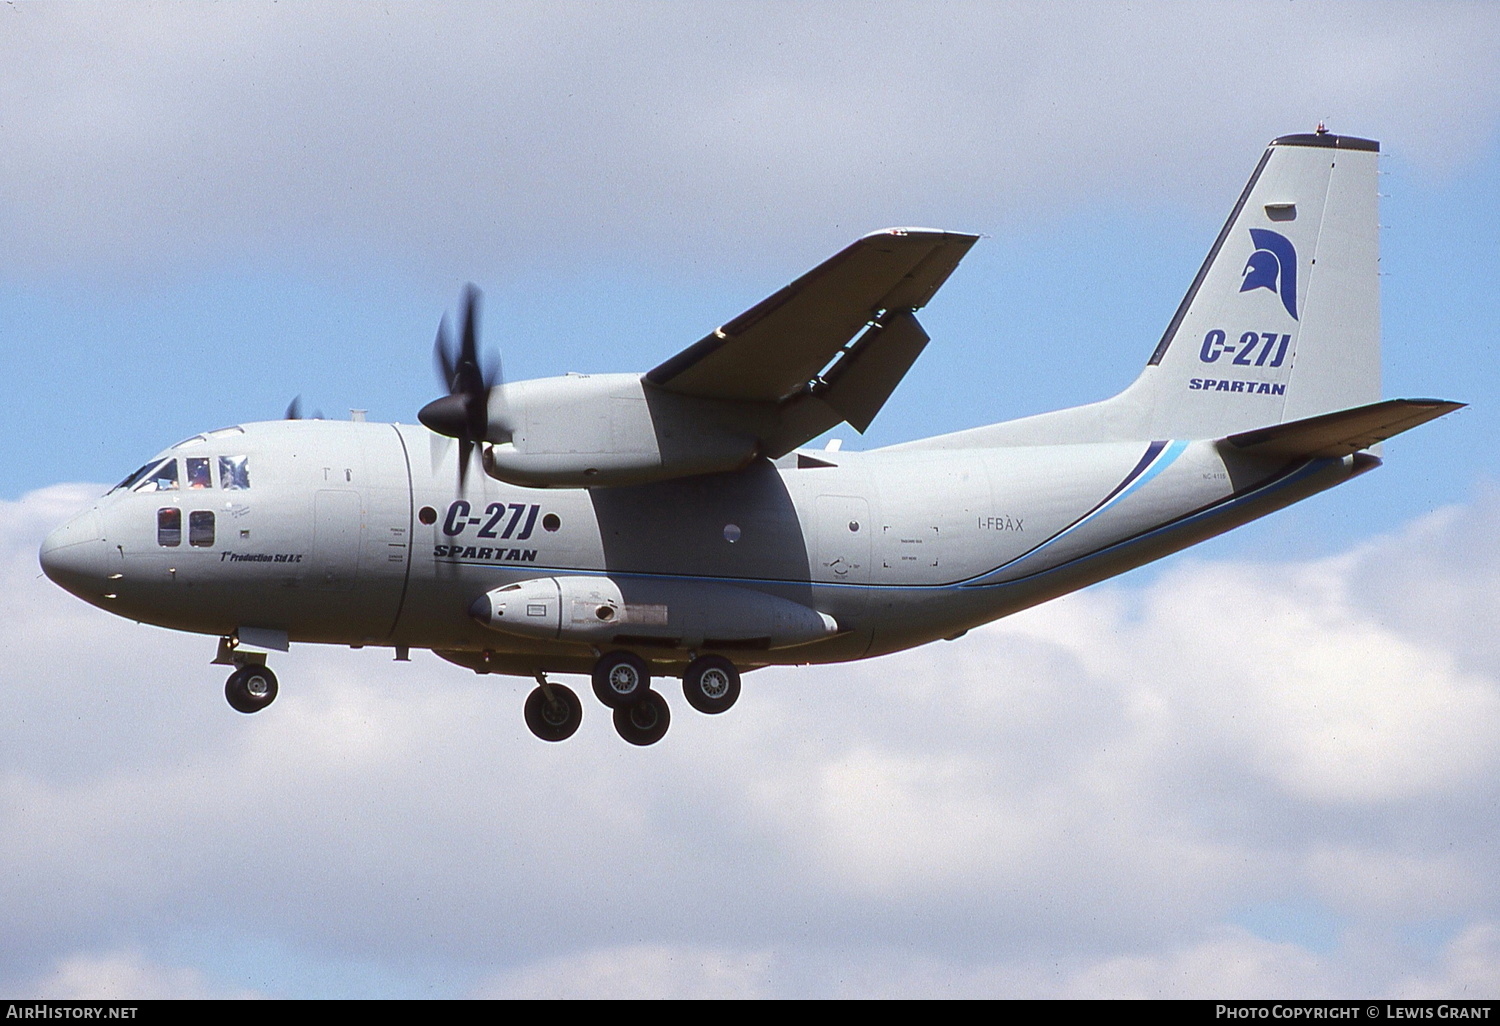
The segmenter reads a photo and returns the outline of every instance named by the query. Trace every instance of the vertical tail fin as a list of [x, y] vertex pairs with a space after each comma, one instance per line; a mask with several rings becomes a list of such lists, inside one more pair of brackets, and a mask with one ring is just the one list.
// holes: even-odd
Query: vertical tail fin
[[1270, 144], [1139, 380], [1118, 398], [1144, 413], [1150, 437], [1213, 437], [1375, 402], [1380, 398], [1380, 342], [1376, 176], [1378, 142], [1323, 133], [1281, 137]]
[[908, 443], [892, 448], [943, 448], [1080, 443], [1114, 440], [1215, 438], [1378, 402], [1381, 392], [1376, 168], [1379, 143], [1321, 132], [1276, 138], [1265, 152], [1143, 372], [1129, 388], [1107, 400]]

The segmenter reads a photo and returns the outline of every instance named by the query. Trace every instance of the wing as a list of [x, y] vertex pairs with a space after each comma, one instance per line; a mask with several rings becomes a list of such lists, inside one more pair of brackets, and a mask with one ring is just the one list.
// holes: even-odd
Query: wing
[[892, 229], [863, 238], [646, 375], [586, 375], [508, 383], [490, 388], [483, 459], [488, 476], [527, 487], [612, 487], [743, 469], [760, 457], [778, 458], [845, 420], [863, 432], [929, 341], [912, 312], [926, 304], [978, 237], [923, 229]]
[[924, 306], [975, 242], [978, 236], [932, 230], [895, 228], [869, 234], [646, 374], [647, 382], [670, 392], [704, 398], [778, 404], [801, 393], [865, 326]]

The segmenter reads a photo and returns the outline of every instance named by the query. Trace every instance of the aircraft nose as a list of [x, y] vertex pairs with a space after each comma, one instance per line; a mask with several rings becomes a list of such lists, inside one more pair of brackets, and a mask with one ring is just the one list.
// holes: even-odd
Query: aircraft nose
[[44, 541], [39, 554], [41, 567], [46, 576], [64, 589], [85, 598], [85, 593], [97, 595], [107, 575], [107, 549], [103, 531], [103, 521], [97, 507], [76, 516], [51, 532]]

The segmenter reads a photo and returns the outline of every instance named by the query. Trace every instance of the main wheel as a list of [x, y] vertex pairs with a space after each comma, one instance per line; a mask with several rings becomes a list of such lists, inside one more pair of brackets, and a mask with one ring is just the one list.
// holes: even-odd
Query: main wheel
[[596, 663], [592, 673], [592, 681], [595, 694], [603, 704], [613, 709], [619, 709], [639, 701], [650, 689], [650, 677], [649, 670], [644, 660], [628, 651], [615, 651], [601, 656]]
[[241, 713], [248, 714], [258, 712], [273, 702], [278, 694], [277, 680], [273, 672], [263, 665], [249, 664], [236, 670], [226, 681], [225, 690], [226, 699], [232, 708]]
[[554, 697], [550, 702], [543, 687], [534, 688], [524, 704], [524, 715], [527, 726], [539, 739], [550, 742], [559, 742], [571, 737], [579, 727], [582, 717], [582, 705], [575, 692], [565, 686], [553, 683], [548, 685]]
[[616, 709], [612, 715], [615, 728], [622, 738], [633, 745], [644, 746], [654, 744], [664, 736], [670, 724], [670, 712], [665, 699], [657, 691], [649, 690], [633, 704]]
[[734, 705], [740, 694], [740, 674], [729, 660], [720, 656], [705, 655], [690, 663], [683, 677], [683, 688], [686, 699], [692, 707], [703, 713], [714, 714], [725, 712]]

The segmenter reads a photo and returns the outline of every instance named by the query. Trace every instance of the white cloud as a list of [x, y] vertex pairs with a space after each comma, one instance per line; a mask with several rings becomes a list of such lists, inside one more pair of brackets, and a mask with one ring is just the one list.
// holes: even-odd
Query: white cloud
[[1495, 134], [1500, 18], [1486, 5], [1349, 6], [1313, 5], [954, 5], [465, 5], [308, 5], [11, 7], [0, 45], [0, 168], [13, 187], [1, 234], [8, 267], [189, 267], [208, 259], [341, 259], [371, 250], [464, 269], [490, 259], [511, 270], [553, 260], [723, 260], [786, 252], [788, 232], [815, 237], [814, 251], [889, 220], [989, 229], [1058, 206], [1125, 199], [1135, 207], [1182, 201], [1216, 212], [1227, 202], [1217, 182], [1236, 179], [1269, 136], [1307, 129], [1326, 115], [1336, 130], [1380, 136], [1420, 166], [1449, 170], [1482, 153]]
[[10, 984], [8, 989], [39, 999], [62, 1000], [204, 1000], [253, 998], [261, 995], [242, 989], [226, 990], [213, 986], [195, 969], [155, 964], [134, 950], [101, 954], [76, 954], [62, 958], [45, 974], [29, 982]]
[[1324, 562], [1296, 568], [1219, 565], [1187, 566], [1173, 576], [1172, 587], [1155, 592], [1126, 659], [1137, 679], [1150, 672], [1157, 680], [1141, 682], [1153, 693], [1169, 692], [1161, 708], [1199, 736], [1297, 797], [1326, 802], [1391, 802], [1417, 797], [1482, 777], [1500, 755], [1493, 740], [1500, 725], [1500, 695], [1491, 679], [1458, 671], [1452, 656], [1427, 643], [1392, 636], [1348, 593], [1334, 563]]
[[[257, 990], [296, 991], [311, 965], [358, 963], [406, 980], [434, 971], [494, 994], [1344, 994], [1479, 987], [1500, 908], [1493, 808], [1500, 670], [1482, 639], [1390, 612], [1411, 606], [1414, 581], [1441, 582], [1454, 609], [1494, 594], [1496, 495], [1441, 514], [1338, 558], [1278, 566], [1182, 560], [1145, 581], [1090, 590], [935, 646], [852, 666], [758, 671], [731, 715], [696, 716], [667, 688], [677, 719], [664, 743], [646, 750], [623, 745], [592, 702], [578, 736], [561, 746], [535, 742], [520, 723], [526, 682], [477, 677], [426, 656], [395, 665], [384, 652], [302, 647], [277, 661], [283, 694], [266, 713], [244, 718], [225, 706], [211, 641], [119, 622], [37, 579], [35, 543], [91, 490], [63, 486], [0, 505], [0, 920], [0, 981], [125, 980], [118, 991], [227, 990], [246, 982], [215, 955], [183, 959], [184, 937], [214, 937], [214, 952], [268, 939], [302, 968], [255, 978]], [[1359, 940], [1446, 922], [1430, 950]], [[1291, 908], [1289, 933], [1255, 925], [1262, 906]], [[1304, 918], [1331, 939], [1310, 942], [1295, 927]]]
[[1332, 998], [1340, 996], [1339, 985], [1325, 960], [1293, 944], [1269, 942], [1240, 930], [1224, 930], [1221, 935], [1192, 946], [1146, 955], [1131, 955], [1108, 958], [1081, 969], [1062, 981], [1056, 996], [1075, 998], [1182, 998], [1212, 996], [1228, 999], [1265, 999], [1291, 996]]
[[1394, 996], [1406, 998], [1450, 998], [1470, 1000], [1492, 999], [1500, 990], [1500, 926], [1492, 921], [1475, 924], [1462, 931], [1442, 952], [1433, 975], [1412, 977], [1398, 982], [1392, 989]]
[[686, 948], [635, 946], [596, 951], [574, 956], [553, 959], [487, 978], [476, 990], [474, 997], [536, 999], [554, 998], [601, 999], [666, 998], [681, 999], [742, 999], [771, 996], [762, 989], [769, 975], [771, 957], [763, 952], [700, 951]]

